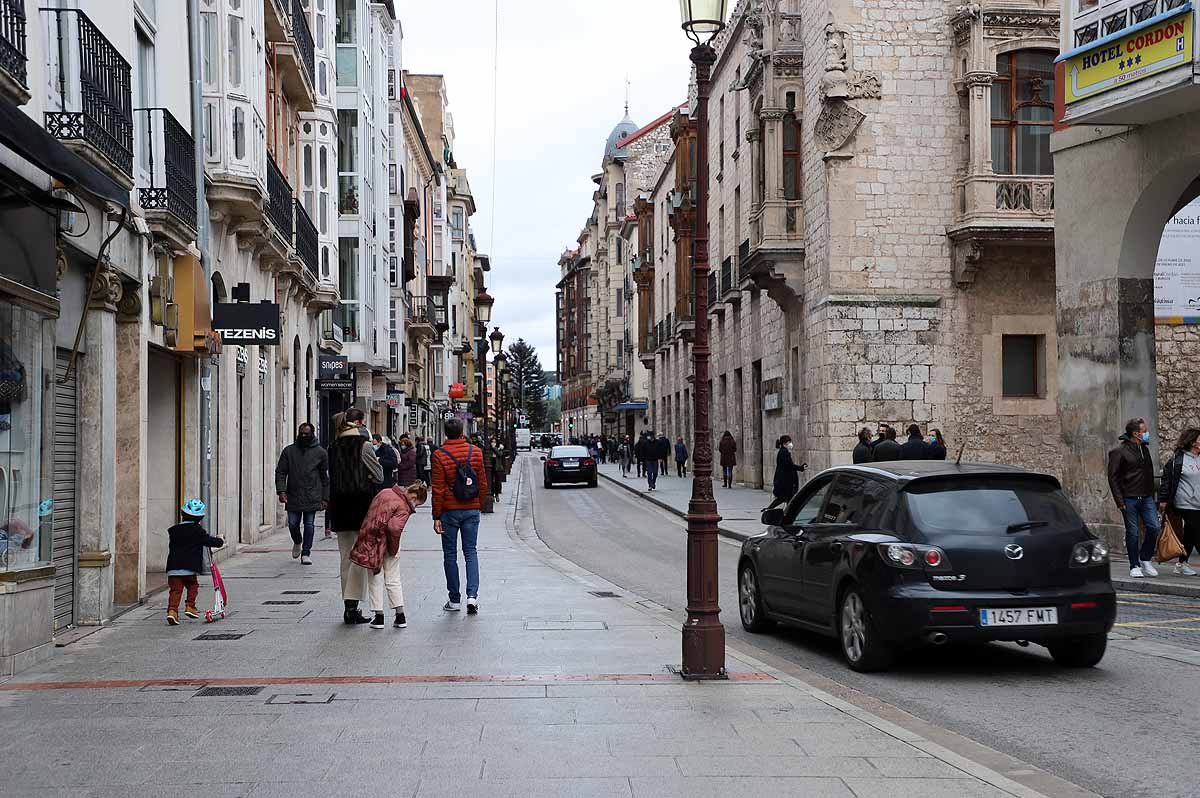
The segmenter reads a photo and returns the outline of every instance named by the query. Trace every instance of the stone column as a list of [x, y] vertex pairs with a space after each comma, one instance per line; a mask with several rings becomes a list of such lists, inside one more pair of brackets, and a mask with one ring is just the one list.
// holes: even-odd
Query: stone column
[[968, 94], [970, 147], [968, 169], [970, 175], [984, 175], [992, 173], [991, 143], [991, 95], [993, 80], [997, 73], [993, 71], [971, 71], [965, 77]]
[[143, 503], [140, 459], [144, 397], [142, 370], [144, 351], [140, 324], [142, 315], [141, 286], [126, 284], [116, 316], [115, 341], [116, 417], [111, 421], [115, 431], [115, 529], [113, 555], [113, 601], [119, 604], [136, 602], [142, 597], [145, 571], [141, 541], [142, 507]]
[[79, 431], [77, 499], [79, 506], [77, 531], [79, 566], [77, 573], [77, 623], [84, 625], [100, 624], [111, 618], [114, 583], [113, 553], [115, 546], [116, 487], [117, 419], [117, 368], [116, 311], [125, 291], [118, 273], [110, 264], [103, 264], [85, 313], [86, 355], [77, 359]]

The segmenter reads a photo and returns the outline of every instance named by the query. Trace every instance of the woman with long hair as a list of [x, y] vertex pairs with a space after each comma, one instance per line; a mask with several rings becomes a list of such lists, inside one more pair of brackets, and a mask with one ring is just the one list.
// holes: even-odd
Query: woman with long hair
[[367, 572], [350, 560], [350, 555], [370, 505], [384, 480], [384, 473], [366, 432], [364, 411], [358, 408], [352, 408], [334, 417], [336, 436], [329, 448], [330, 494], [326, 523], [337, 534], [340, 557], [340, 580], [345, 609], [343, 619], [346, 624], [365, 624], [372, 619], [359, 613], [358, 604], [364, 597]]
[[774, 500], [766, 509], [771, 509], [789, 502], [799, 489], [799, 474], [806, 470], [807, 464], [796, 465], [793, 458], [794, 444], [790, 436], [785, 434], [778, 439], [776, 443], [777, 452], [776, 469], [773, 481], [773, 492]]
[[720, 465], [722, 469], [723, 487], [732, 488], [734, 469], [737, 464], [737, 444], [730, 430], [725, 430], [722, 435], [718, 444], [718, 450], [720, 457]]
[[930, 431], [928, 454], [928, 459], [933, 460], [947, 460], [947, 442], [945, 437], [941, 430], [933, 427]]
[[1190, 427], [1183, 431], [1176, 443], [1173, 456], [1164, 464], [1158, 495], [1160, 513], [1180, 522], [1175, 524], [1180, 533], [1183, 552], [1174, 569], [1174, 575], [1194, 576], [1197, 572], [1188, 565], [1188, 559], [1192, 550], [1200, 546], [1200, 428]]

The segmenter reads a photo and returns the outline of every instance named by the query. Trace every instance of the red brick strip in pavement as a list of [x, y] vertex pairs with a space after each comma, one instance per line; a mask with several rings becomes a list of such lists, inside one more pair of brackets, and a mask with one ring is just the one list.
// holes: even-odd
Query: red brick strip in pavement
[[[432, 684], [453, 683], [546, 684], [567, 682], [572, 683], [659, 683], [680, 681], [679, 675], [668, 673], [654, 674], [561, 674], [539, 675], [372, 675], [268, 677], [184, 678], [10, 683], [0, 683], [0, 692], [41, 691], [68, 689], [108, 689], [158, 687], [256, 686], [376, 684]], [[777, 682], [776, 677], [758, 672], [729, 673], [729, 682]]]

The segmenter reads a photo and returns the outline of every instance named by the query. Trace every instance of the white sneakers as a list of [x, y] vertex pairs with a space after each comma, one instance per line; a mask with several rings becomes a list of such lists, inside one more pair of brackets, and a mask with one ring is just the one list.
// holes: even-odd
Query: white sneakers
[[307, 555], [301, 557], [301, 565], [311, 566], [313, 563], [311, 557]]
[[1159, 572], [1152, 562], [1144, 561], [1142, 564], [1142, 569], [1146, 576], [1153, 577], [1159, 576]]
[[1185, 563], [1176, 563], [1174, 570], [1174, 575], [1179, 576], [1195, 576], [1198, 572], [1191, 568]]
[[1135, 566], [1130, 569], [1130, 578], [1143, 578], [1144, 574], [1142, 568]]

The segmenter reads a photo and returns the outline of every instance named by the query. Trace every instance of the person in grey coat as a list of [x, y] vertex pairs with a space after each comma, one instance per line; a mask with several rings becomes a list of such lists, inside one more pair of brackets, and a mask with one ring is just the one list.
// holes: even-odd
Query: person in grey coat
[[[300, 558], [303, 565], [311, 565], [311, 552], [315, 531], [315, 516], [317, 511], [327, 507], [329, 496], [328, 456], [325, 450], [317, 444], [314, 425], [306, 422], [299, 426], [294, 444], [285, 447], [279, 459], [275, 473], [276, 489], [280, 502], [284, 504], [287, 511], [289, 529], [294, 544], [292, 554], [293, 558]], [[303, 523], [303, 538], [301, 534], [301, 523]]]

